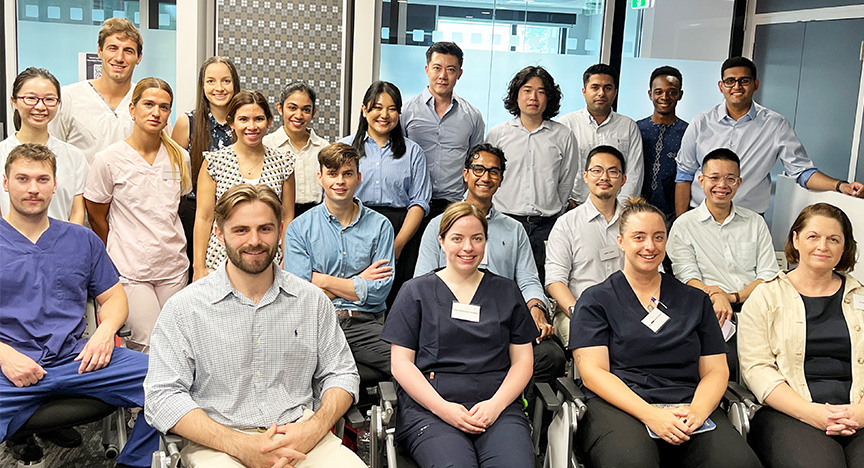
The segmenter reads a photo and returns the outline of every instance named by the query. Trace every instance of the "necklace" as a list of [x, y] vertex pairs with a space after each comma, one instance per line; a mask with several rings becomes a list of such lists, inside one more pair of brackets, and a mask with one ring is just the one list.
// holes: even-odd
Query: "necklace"
[[245, 174], [249, 179], [252, 173], [257, 167], [263, 163], [264, 158], [262, 157], [253, 165], [247, 168], [242, 167], [244, 166], [242, 161], [238, 154], [238, 168], [242, 174], [246, 173]]

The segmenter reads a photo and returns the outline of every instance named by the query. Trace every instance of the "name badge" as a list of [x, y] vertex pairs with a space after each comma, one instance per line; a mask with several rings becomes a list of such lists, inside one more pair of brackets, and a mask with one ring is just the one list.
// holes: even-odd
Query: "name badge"
[[163, 180], [174, 180], [179, 179], [180, 175], [178, 171], [175, 175], [175, 170], [171, 164], [166, 164], [162, 166], [162, 176]]
[[455, 319], [473, 322], [479, 322], [480, 318], [480, 305], [466, 304], [454, 302], [451, 311], [451, 317]]
[[600, 250], [600, 257], [601, 261], [607, 261], [613, 259], [618, 258], [620, 253], [620, 249], [616, 246], [611, 246], [613, 247], [608, 247]]
[[659, 307], [654, 307], [653, 304], [654, 299], [652, 297], [652, 305], [649, 305], [649, 313], [643, 318], [641, 322], [655, 333], [656, 333], [669, 321], [670, 317], [661, 311]]
[[853, 306], [855, 309], [859, 309], [864, 310], [864, 295], [854, 294], [853, 295]]

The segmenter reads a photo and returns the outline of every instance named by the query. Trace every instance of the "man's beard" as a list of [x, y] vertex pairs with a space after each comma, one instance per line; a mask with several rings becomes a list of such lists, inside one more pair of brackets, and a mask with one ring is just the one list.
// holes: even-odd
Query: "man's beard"
[[[278, 245], [275, 245], [268, 250], [266, 244], [260, 244], [253, 246], [247, 246], [240, 249], [234, 249], [226, 245], [226, 252], [230, 262], [236, 267], [242, 271], [249, 274], [259, 274], [263, 272], [272, 265], [277, 253]], [[264, 258], [254, 261], [245, 261], [241, 253], [259, 251], [264, 250], [268, 253]]]

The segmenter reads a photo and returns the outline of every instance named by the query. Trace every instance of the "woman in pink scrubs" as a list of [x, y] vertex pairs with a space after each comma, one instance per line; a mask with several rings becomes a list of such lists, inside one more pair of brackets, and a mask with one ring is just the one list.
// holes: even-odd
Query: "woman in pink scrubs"
[[151, 333], [159, 313], [166, 300], [186, 285], [189, 263], [185, 253], [186, 241], [178, 213], [180, 198], [191, 190], [189, 154], [169, 137], [165, 130], [171, 111], [173, 96], [170, 86], [163, 80], [151, 77], [140, 80], [134, 90], [129, 110], [135, 125], [131, 136], [108, 147], [96, 154], [85, 186], [84, 199], [92, 228], [106, 243], [108, 253], [118, 270], [129, 302], [128, 325], [132, 333], [126, 344], [131, 349], [148, 352]]

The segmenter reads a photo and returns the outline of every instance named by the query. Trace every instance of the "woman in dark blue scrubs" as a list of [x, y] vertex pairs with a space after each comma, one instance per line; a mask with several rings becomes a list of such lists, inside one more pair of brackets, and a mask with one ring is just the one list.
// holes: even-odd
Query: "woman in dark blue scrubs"
[[391, 343], [391, 363], [393, 375], [399, 383], [398, 404], [397, 440], [408, 448], [412, 456], [421, 467], [444, 466], [473, 467], [531, 467], [534, 461], [528, 421], [517, 399], [531, 378], [533, 362], [532, 341], [539, 336], [516, 282], [477, 268], [484, 256], [487, 231], [486, 218], [477, 207], [466, 202], [457, 202], [448, 207], [440, 223], [439, 240], [447, 259], [446, 267], [406, 282], [397, 296], [380, 338]]
[[[620, 216], [619, 247], [625, 255], [625, 267], [601, 283], [586, 290], [578, 301], [571, 322], [570, 345], [587, 393], [588, 410], [577, 434], [579, 445], [595, 467], [760, 467], [756, 456], [717, 407], [726, 389], [729, 374], [723, 338], [709, 298], [706, 294], [658, 271], [665, 254], [666, 230], [663, 212], [639, 198], [632, 198]], [[713, 430], [697, 433], [709, 417], [716, 426]], [[649, 428], [657, 438], [649, 436]]]

